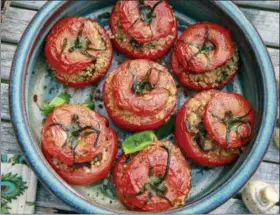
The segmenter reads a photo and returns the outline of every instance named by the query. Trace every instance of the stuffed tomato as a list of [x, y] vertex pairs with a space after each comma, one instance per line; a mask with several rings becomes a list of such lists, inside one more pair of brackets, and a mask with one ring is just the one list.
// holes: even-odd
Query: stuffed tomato
[[237, 148], [242, 146], [250, 141], [253, 129], [255, 119], [254, 118], [254, 111], [251, 105], [245, 98], [240, 95], [236, 93], [220, 92], [211, 99], [207, 105], [205, 109], [204, 118], [204, 124], [207, 131], [216, 142], [221, 146], [225, 148]]
[[239, 149], [227, 149], [220, 146], [217, 142], [213, 140], [211, 135], [208, 134], [206, 130], [203, 122], [204, 118], [205, 108], [208, 103], [220, 91], [214, 90], [209, 90], [207, 91], [203, 91], [197, 94], [193, 97], [188, 100], [180, 109], [176, 116], [175, 125], [175, 138], [179, 146], [187, 157], [197, 163], [201, 165], [210, 166], [217, 166], [222, 165], [233, 162], [237, 158], [239, 153]]
[[102, 78], [105, 74], [111, 64], [113, 52], [111, 43], [108, 35], [103, 27], [95, 21], [85, 17], [67, 17], [58, 21], [51, 30], [47, 37], [44, 50], [47, 61], [51, 68], [55, 77], [60, 81], [66, 85], [74, 87], [80, 87], [88, 85]]
[[147, 0], [135, 1], [126, 0], [122, 1], [118, 1], [113, 8], [110, 18], [110, 26], [112, 34], [114, 46], [121, 52], [132, 58], [137, 58], [154, 60], [159, 58], [165, 54], [173, 45], [177, 37], [178, 32], [177, 27], [177, 23], [172, 8], [165, 0], [153, 1], [145, 1]]
[[109, 171], [116, 156], [118, 140], [117, 135], [114, 130], [108, 127], [109, 125], [108, 120], [99, 114], [81, 105], [62, 105], [49, 114], [44, 124], [41, 132], [42, 144], [42, 150], [46, 158], [50, 164], [61, 177], [68, 183], [78, 185], [83, 185], [96, 182], [104, 178]]
[[220, 88], [225, 85], [231, 80], [233, 79], [238, 69], [239, 63], [238, 48], [232, 41], [230, 32], [222, 26], [213, 23], [205, 22], [201, 22], [190, 26], [184, 31], [177, 41], [171, 57], [171, 64], [173, 72], [178, 76], [180, 82], [186, 87], [195, 90], [203, 90], [216, 88]]
[[125, 62], [115, 69], [106, 79], [103, 89], [103, 95], [105, 107], [109, 115], [115, 124], [124, 129], [134, 131], [154, 129], [165, 123], [168, 118], [169, 118], [175, 107], [176, 101], [176, 86], [174, 81], [168, 70], [159, 64], [148, 60], [130, 60]]
[[142, 151], [132, 154], [127, 155], [123, 154], [119, 159], [116, 164], [113, 171], [113, 178], [119, 199], [128, 209], [138, 211], [153, 212], [166, 210], [171, 208], [175, 208], [183, 205], [191, 187], [191, 171], [189, 166], [182, 154], [179, 148], [167, 141], [160, 141], [156, 139]]

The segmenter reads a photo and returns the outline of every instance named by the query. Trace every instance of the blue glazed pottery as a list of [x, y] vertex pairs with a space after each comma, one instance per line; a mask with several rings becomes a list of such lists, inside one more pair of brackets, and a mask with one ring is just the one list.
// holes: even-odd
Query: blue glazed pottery
[[[256, 112], [256, 124], [253, 134], [253, 139], [249, 145], [248, 151], [242, 154], [236, 162], [225, 167], [209, 168], [201, 167], [191, 163], [192, 171], [192, 188], [190, 194], [183, 207], [167, 211], [165, 213], [206, 213], [219, 206], [236, 193], [245, 184], [255, 171], [260, 163], [268, 147], [275, 121], [277, 100], [274, 72], [268, 53], [260, 37], [252, 25], [235, 5], [229, 1], [169, 1], [175, 10], [179, 25], [180, 33], [190, 24], [200, 21], [210, 21], [218, 23], [228, 28], [232, 33], [233, 40], [239, 45], [240, 55], [240, 67], [237, 77], [222, 90], [239, 92], [250, 101]], [[40, 179], [53, 193], [75, 209], [83, 213], [126, 213], [125, 209], [117, 204], [111, 205], [100, 201], [86, 194], [91, 188], [93, 193], [97, 190], [98, 185], [87, 187], [70, 186], [59, 177], [46, 161], [40, 149], [40, 131], [43, 117], [33, 99], [34, 95], [39, 96], [39, 102], [49, 101], [62, 90], [67, 90], [72, 96], [73, 102], [79, 103], [91, 93], [93, 86], [77, 90], [64, 87], [50, 75], [46, 75], [48, 69], [43, 52], [44, 41], [49, 31], [56, 22], [63, 17], [72, 15], [92, 17], [108, 29], [108, 20], [98, 15], [111, 10], [114, 1], [98, 1], [50, 1], [38, 12], [26, 30], [20, 42], [13, 62], [10, 86], [10, 110], [15, 131], [21, 147], [29, 163]], [[123, 58], [123, 55], [115, 55], [109, 74]], [[121, 140], [129, 133], [117, 128], [113, 123], [109, 123], [118, 133]], [[99, 104], [95, 110], [106, 116], [106, 110]], [[180, 94], [177, 103], [177, 109], [182, 105], [186, 98], [181, 98]], [[96, 87], [102, 89], [103, 79]]]

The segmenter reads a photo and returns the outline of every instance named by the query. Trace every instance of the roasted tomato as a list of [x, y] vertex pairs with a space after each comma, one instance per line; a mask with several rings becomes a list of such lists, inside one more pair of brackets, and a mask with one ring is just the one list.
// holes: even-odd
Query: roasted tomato
[[109, 75], [104, 84], [103, 93], [104, 103], [107, 111], [113, 121], [120, 127], [131, 131], [155, 129], [166, 121], [173, 111], [176, 103], [176, 86], [172, 77], [168, 72], [168, 70], [159, 64], [148, 60], [131, 60], [125, 62], [118, 67]]
[[140, 44], [150, 42], [159, 38], [166, 37], [172, 30], [176, 24], [176, 21], [174, 16], [173, 11], [169, 4], [165, 1], [161, 0], [155, 1], [143, 1], [145, 0], [135, 1], [126, 0], [120, 2], [119, 11], [120, 9], [120, 21], [122, 29], [127, 33]]
[[[153, 17], [151, 22], [153, 27], [149, 34], [143, 32], [143, 28], [138, 29], [138, 25], [142, 23], [142, 25], [147, 25], [141, 20], [136, 23], [137, 25], [133, 27], [133, 31], [131, 31], [132, 35], [138, 34], [139, 31], [141, 35], [138, 35], [138, 41], [135, 39], [127, 32], [123, 28], [120, 19], [120, 4], [126, 5], [128, 3], [129, 7], [137, 1], [118, 1], [115, 5], [113, 9], [111, 14], [109, 23], [112, 34], [112, 41], [114, 45], [119, 51], [124, 53], [129, 57], [133, 58], [154, 60], [159, 58], [165, 54], [173, 45], [177, 37], [178, 32], [177, 25], [174, 15], [173, 16], [174, 22], [168, 22], [168, 26], [164, 25], [166, 29], [162, 29], [161, 21], [157, 18]], [[169, 9], [163, 12], [161, 9], [166, 7], [170, 8], [165, 1], [160, 3], [161, 4], [153, 3], [156, 1], [145, 1], [142, 6], [143, 10], [150, 11], [151, 5], [157, 6], [155, 8], [158, 17], [162, 17], [162, 13], [163, 14], [167, 13], [169, 18], [170, 13]], [[139, 18], [139, 7], [135, 5], [138, 8], [135, 8], [134, 12], [138, 13], [138, 14], [133, 14], [127, 13], [127, 19], [130, 23], [134, 19]], [[143, 44], [138, 42], [143, 36], [151, 39], [157, 36], [157, 39], [152, 40]], [[165, 30], [170, 30], [166, 36], [158, 36], [165, 34]], [[127, 10], [128, 7], [124, 6], [124, 10]], [[150, 37], [152, 31], [154, 35]]]
[[205, 127], [210, 136], [221, 146], [225, 148], [236, 148], [241, 146], [245, 144], [250, 140], [254, 123], [254, 111], [251, 105], [245, 98], [238, 94], [234, 93], [225, 92], [221, 92], [216, 95], [210, 100], [205, 109], [204, 122]]
[[165, 210], [183, 205], [191, 187], [191, 171], [189, 166], [185, 160], [179, 148], [167, 141], [163, 141], [153, 140], [155, 141], [142, 151], [131, 155], [122, 155], [117, 162], [113, 172], [113, 178], [119, 199], [129, 210], [152, 212]]
[[104, 28], [96, 22], [90, 19], [83, 17], [66, 17], [57, 22], [55, 26], [51, 30], [46, 40], [45, 49], [45, 55], [50, 66], [51, 67], [56, 78], [65, 84], [70, 86], [77, 87], [88, 85], [98, 80], [103, 77], [111, 64], [113, 52], [110, 40]]
[[224, 86], [234, 78], [238, 70], [239, 62], [238, 49], [235, 45], [235, 50], [234, 54], [224, 65], [210, 71], [202, 73], [196, 73], [190, 72], [184, 68], [178, 60], [174, 51], [171, 56], [171, 66], [174, 73], [179, 79], [180, 83], [184, 86], [190, 89], [195, 90], [207, 90], [211, 89], [220, 88]]
[[239, 149], [225, 149], [215, 142], [207, 132], [205, 128], [203, 122], [203, 118], [206, 104], [220, 91], [212, 90], [208, 91], [203, 91], [197, 94], [192, 98], [191, 98], [183, 105], [179, 111], [176, 116], [175, 125], [175, 138], [178, 144], [187, 157], [197, 163], [201, 165], [210, 166], [217, 166], [222, 165], [233, 162], [237, 157], [239, 153]]
[[202, 23], [197, 23], [188, 27], [178, 39], [175, 48], [175, 52], [178, 59], [183, 68], [189, 71], [199, 73], [209, 71], [215, 69], [220, 66], [224, 64], [233, 56], [234, 52], [234, 46], [232, 41], [230, 32], [226, 29], [220, 25], [208, 22], [200, 22]]
[[105, 177], [111, 167], [117, 151], [117, 135], [112, 129], [108, 127], [109, 124], [107, 119], [95, 112], [85, 107], [78, 105], [62, 105], [49, 114], [44, 124], [41, 132], [42, 140], [42, 146], [43, 152], [48, 161], [62, 178], [71, 184], [87, 184], [95, 182]]

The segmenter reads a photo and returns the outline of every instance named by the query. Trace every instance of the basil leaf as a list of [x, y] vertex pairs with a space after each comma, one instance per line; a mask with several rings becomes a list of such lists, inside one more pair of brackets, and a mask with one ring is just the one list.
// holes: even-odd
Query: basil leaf
[[117, 199], [117, 195], [115, 187], [113, 181], [111, 173], [109, 173], [102, 182], [101, 187], [101, 189], [100, 189], [102, 193], [106, 196], [110, 197], [112, 199]]
[[276, 123], [276, 127], [279, 128], [280, 128], [280, 119], [277, 119]]
[[95, 103], [90, 99], [88, 99], [85, 101], [86, 102], [81, 105], [84, 106], [92, 110], [96, 109], [95, 108]]
[[57, 96], [50, 102], [46, 104], [44, 104], [43, 109], [43, 113], [45, 116], [49, 114], [48, 113], [52, 112], [54, 109], [55, 108], [64, 104], [68, 104], [70, 101], [71, 96], [66, 92], [64, 92]]
[[156, 135], [158, 139], [162, 139], [166, 137], [170, 134], [171, 134], [174, 128], [175, 120], [175, 115], [171, 115], [170, 117], [165, 124], [164, 124], [155, 130], [155, 135]]
[[142, 150], [151, 143], [152, 143], [155, 138], [156, 140], [156, 136], [153, 131], [144, 131], [142, 132], [136, 133], [126, 138], [122, 143], [122, 148], [125, 154], [129, 154], [137, 152]]

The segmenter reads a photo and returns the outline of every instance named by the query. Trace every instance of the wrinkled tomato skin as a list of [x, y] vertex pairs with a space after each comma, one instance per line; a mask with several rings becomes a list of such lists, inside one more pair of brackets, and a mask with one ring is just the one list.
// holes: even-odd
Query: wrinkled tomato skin
[[93, 171], [86, 172], [82, 167], [74, 168], [72, 166], [68, 166], [64, 165], [63, 166], [55, 165], [54, 159], [42, 146], [42, 151], [45, 157], [49, 164], [53, 167], [57, 174], [61, 177], [68, 183], [74, 185], [88, 185], [99, 181], [105, 178], [111, 168], [117, 153], [117, 148], [118, 138], [116, 132], [112, 130], [109, 132], [112, 137], [111, 137], [114, 142], [111, 147], [107, 148], [110, 150], [108, 154], [110, 155], [106, 163], [104, 163], [99, 167], [92, 170]]
[[[191, 187], [191, 169], [178, 148], [172, 144], [166, 141], [162, 142], [158, 142], [156, 141], [150, 145], [145, 149], [137, 154], [127, 162], [128, 157], [124, 154], [118, 159], [113, 170], [113, 180], [120, 200], [129, 210], [151, 212], [156, 212], [166, 210], [174, 207], [178, 207], [184, 200], [188, 194]], [[166, 177], [164, 181], [168, 191], [165, 194], [169, 201], [157, 195], [153, 195], [149, 201], [147, 201], [148, 195], [148, 191], [145, 191], [142, 195], [135, 196], [149, 179], [150, 168], [153, 167], [155, 175], [165, 174], [164, 173], [166, 169], [167, 153], [161, 146], [164, 144], [170, 144], [171, 150], [170, 166]]]
[[[164, 67], [154, 62], [146, 60], [140, 59], [138, 60], [126, 61], [113, 71], [107, 78], [104, 83], [103, 90], [103, 99], [105, 107], [109, 115], [113, 122], [121, 128], [131, 131], [138, 131], [154, 129], [165, 123], [168, 119], [173, 111], [176, 105], [176, 86], [174, 81], [172, 77]], [[155, 109], [152, 107], [145, 106], [146, 109], [136, 109], [132, 104], [138, 105], [138, 98], [143, 98], [140, 96], [131, 95], [133, 94], [130, 88], [131, 83], [132, 80], [125, 79], [127, 73], [128, 67], [132, 62], [136, 64], [135, 68], [139, 62], [139, 68], [145, 67], [145, 65], [153, 65], [157, 68], [161, 69], [162, 74], [158, 85], [160, 88], [151, 91], [146, 93], [145, 96], [155, 95], [152, 92], [158, 91], [162, 88], [165, 88], [169, 90], [169, 96], [167, 102], [165, 102], [164, 106], [160, 106]], [[116, 74], [124, 79], [119, 82], [113, 82], [116, 75]], [[155, 103], [157, 105], [163, 101], [161, 101]], [[121, 81], [124, 85], [119, 85]], [[123, 90], [123, 88], [127, 88]]]
[[[42, 144], [49, 154], [61, 160], [68, 165], [73, 165], [75, 161], [77, 163], [81, 163], [91, 161], [96, 154], [95, 150], [93, 150], [93, 145], [97, 137], [97, 133], [93, 133], [86, 136], [82, 136], [80, 140], [79, 144], [76, 148], [75, 153], [75, 159], [74, 157], [74, 153], [72, 149], [71, 143], [67, 142], [65, 145], [67, 138], [67, 133], [61, 126], [57, 125], [53, 126], [55, 124], [60, 124], [64, 126], [70, 127], [72, 124], [72, 120], [74, 115], [78, 116], [80, 122], [82, 127], [87, 126], [93, 126], [100, 129], [100, 130], [107, 129], [108, 125], [109, 125], [108, 120], [97, 113], [85, 107], [78, 105], [63, 105], [56, 108], [53, 112], [49, 114], [43, 126], [41, 133], [42, 140]], [[100, 135], [104, 135], [104, 131], [101, 131]], [[99, 138], [97, 145], [101, 139]]]
[[[83, 17], [78, 17], [73, 16], [69, 17], [66, 17], [58, 21], [48, 34], [44, 48], [44, 52], [48, 63], [53, 71], [54, 77], [65, 85], [72, 87], [83, 87], [93, 83], [101, 79], [105, 74], [109, 68], [111, 64], [113, 56], [113, 50], [112, 45], [110, 39], [105, 30], [102, 26], [93, 20]], [[92, 59], [79, 54], [77, 50], [72, 53], [67, 51], [70, 42], [68, 42], [67, 48], [63, 51], [64, 55], [62, 55], [62, 48], [59, 46], [63, 46], [63, 39], [72, 40], [77, 36], [79, 26], [86, 21], [87, 21], [96, 25], [98, 33], [101, 34], [107, 48], [105, 58], [106, 58], [106, 62], [105, 66], [94, 72], [94, 74], [88, 79], [80, 78], [76, 75], [81, 73], [85, 68], [90, 66], [95, 63]], [[89, 51], [92, 55], [99, 54], [94, 51]], [[86, 31], [85, 36], [90, 34], [90, 31]], [[63, 29], [66, 31], [63, 33]]]
[[190, 81], [189, 77], [188, 77], [187, 73], [190, 73], [185, 69], [184, 69], [182, 65], [178, 62], [178, 60], [174, 51], [173, 51], [171, 55], [171, 66], [172, 70], [174, 73], [178, 78], [181, 84], [189, 89], [197, 91], [214, 89], [218, 89], [223, 87], [231, 81], [233, 80], [237, 72], [237, 70], [230, 75], [230, 76], [225, 79], [220, 83], [216, 86], [209, 84], [205, 86], [197, 85]]
[[[157, 49], [150, 49], [150, 51], [143, 51], [132, 48], [126, 45], [120, 43], [117, 39], [112, 38], [114, 39], [111, 40], [114, 47], [120, 52], [125, 54], [128, 58], [135, 59], [139, 59], [156, 60], [158, 59], [168, 52], [175, 42], [177, 38], [178, 33], [178, 29], [177, 22], [174, 27], [174, 31], [170, 33], [173, 37], [173, 39], [169, 41], [163, 46]], [[109, 24], [112, 34], [115, 35], [117, 31], [117, 27], [114, 20], [118, 19], [119, 14], [118, 13], [119, 8], [118, 1], [114, 6], [112, 10], [109, 22]]]
[[[230, 156], [210, 156], [205, 152], [199, 148], [195, 142], [193, 141], [190, 133], [186, 128], [186, 112], [188, 108], [188, 102], [191, 100], [188, 100], [181, 108], [178, 112], [176, 116], [175, 123], [175, 138], [179, 146], [186, 157], [199, 164], [205, 166], [219, 166], [231, 163], [236, 160], [238, 156], [237, 154], [233, 154]], [[211, 91], [216, 92], [214, 91], [218, 92], [219, 91], [213, 90]]]
[[69, 73], [69, 74], [74, 73], [83, 69], [89, 65], [93, 60], [85, 57], [79, 56], [80, 61], [76, 61], [69, 56], [65, 57], [65, 60], [62, 60], [60, 56], [60, 52], [62, 53], [58, 44], [62, 47], [63, 39], [68, 37], [72, 39], [75, 37], [82, 22], [88, 19], [82, 17], [67, 17], [58, 21], [54, 27], [53, 27], [48, 35], [46, 40], [45, 51], [45, 55], [49, 63], [53, 68], [62, 72]]
[[[175, 18], [171, 7], [166, 1], [162, 1], [159, 5], [157, 5], [155, 11], [154, 9], [155, 18], [152, 19], [150, 26], [143, 21], [139, 19], [141, 15], [139, 10], [137, 1], [120, 1], [120, 22], [123, 29], [128, 34], [139, 43], [142, 44], [155, 40], [162, 37], [166, 37], [170, 33], [172, 29], [176, 24]], [[159, 1], [144, 1], [144, 4], [152, 7]], [[137, 18], [140, 20], [136, 22]]]
[[[175, 46], [175, 50], [176, 56], [183, 67], [189, 71], [200, 73], [212, 70], [224, 64], [233, 56], [234, 52], [234, 48], [230, 32], [224, 27], [214, 23], [206, 22], [201, 22], [190, 26], [181, 34]], [[204, 43], [206, 36], [206, 32], [205, 28], [209, 28], [209, 39], [211, 43], [215, 46], [214, 50], [209, 52], [209, 59], [203, 54], [199, 54], [193, 57], [199, 49], [185, 43], [196, 44], [202, 45]]]
[[[109, 122], [106, 118], [95, 112], [83, 106], [70, 104], [72, 105], [63, 105], [56, 108], [53, 112], [49, 114], [44, 124], [41, 132], [42, 144], [42, 150], [47, 159], [60, 176], [68, 182], [72, 184], [88, 184], [100, 180], [105, 177], [111, 167], [117, 152], [118, 138], [114, 130], [108, 127], [109, 126]], [[73, 141], [65, 142], [69, 134], [61, 127], [63, 126], [76, 131], [87, 126], [91, 126], [99, 130], [99, 136], [92, 130], [87, 128], [83, 131], [86, 133], [82, 133], [74, 150], [72, 147]], [[79, 121], [80, 125], [73, 128], [73, 117]], [[94, 159], [98, 164], [94, 163], [88, 167], [89, 163], [93, 161]]]
[[[250, 103], [242, 96], [236, 93], [228, 92], [221, 92], [214, 97], [207, 105], [205, 109], [204, 120], [204, 124], [206, 129], [209, 134], [221, 147], [226, 148], [237, 148], [242, 146], [250, 141], [253, 128], [255, 120], [255, 116], [254, 111]], [[214, 123], [214, 119], [210, 113], [214, 113], [222, 118], [224, 117], [226, 111], [232, 111], [234, 116], [242, 116], [250, 113], [243, 119], [249, 121], [250, 125], [250, 130], [247, 124], [242, 126], [244, 129], [240, 131], [246, 134], [247, 138], [242, 139], [231, 133], [229, 137], [229, 141], [227, 144], [226, 140], [225, 123], [220, 123], [216, 121]]]

